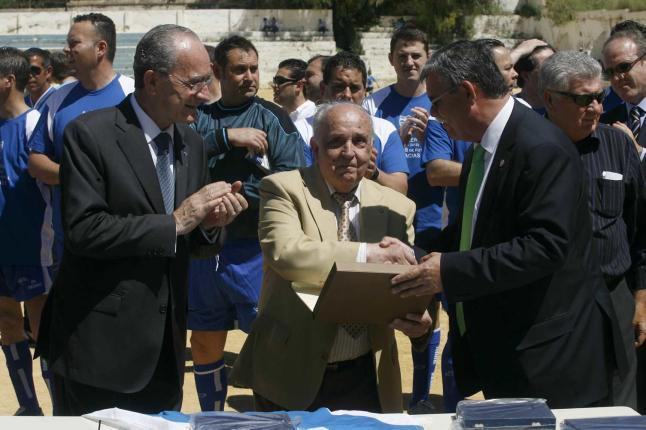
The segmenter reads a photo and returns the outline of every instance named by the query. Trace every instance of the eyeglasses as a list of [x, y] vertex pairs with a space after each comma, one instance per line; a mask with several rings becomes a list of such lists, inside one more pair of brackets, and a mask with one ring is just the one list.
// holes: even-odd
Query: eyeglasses
[[629, 72], [635, 65], [645, 57], [646, 57], [646, 53], [644, 53], [635, 60], [631, 62], [623, 62], [618, 64], [613, 68], [604, 68], [603, 73], [605, 80], [611, 80], [615, 74], [625, 74]]
[[43, 69], [41, 67], [32, 65], [29, 69], [30, 75], [40, 75]]
[[435, 109], [438, 109], [440, 100], [446, 95], [453, 92], [458, 88], [454, 86], [432, 99], [430, 101], [432, 107], [435, 107]]
[[299, 81], [299, 79], [286, 78], [286, 77], [278, 75], [275, 75], [272, 80], [272, 84], [277, 87], [279, 87], [285, 84], [290, 83], [294, 83]]
[[213, 81], [213, 76], [209, 76], [208, 78], [203, 78], [198, 81], [194, 82], [186, 81], [174, 75], [169, 73], [168, 77], [174, 79], [186, 88], [192, 93], [196, 94], [206, 87], [210, 85]]
[[601, 104], [606, 96], [606, 92], [607, 91], [603, 90], [597, 93], [585, 94], [575, 94], [567, 92], [550, 90], [552, 92], [568, 97], [578, 106], [582, 107], [586, 107], [590, 105], [595, 100]]

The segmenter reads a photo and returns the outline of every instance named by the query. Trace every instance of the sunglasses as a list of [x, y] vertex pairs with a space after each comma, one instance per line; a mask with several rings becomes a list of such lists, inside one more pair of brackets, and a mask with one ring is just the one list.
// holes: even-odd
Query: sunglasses
[[586, 107], [590, 105], [595, 100], [601, 104], [606, 96], [606, 92], [607, 91], [603, 90], [597, 93], [585, 94], [575, 94], [567, 92], [559, 91], [551, 91], [553, 92], [570, 98], [577, 106], [582, 107]]
[[44, 70], [40, 67], [31, 65], [33, 66], [30, 66], [29, 71], [31, 75], [37, 75], [41, 74], [42, 70]]
[[272, 82], [274, 86], [279, 87], [285, 84], [290, 83], [294, 83], [298, 81], [299, 79], [286, 78], [286, 77], [278, 75], [277, 75], [273, 77]]
[[646, 56], [646, 53], [644, 53], [635, 60], [631, 62], [623, 62], [618, 64], [613, 68], [604, 68], [603, 73], [605, 79], [608, 80], [612, 79], [615, 74], [625, 74], [629, 72], [634, 66]]

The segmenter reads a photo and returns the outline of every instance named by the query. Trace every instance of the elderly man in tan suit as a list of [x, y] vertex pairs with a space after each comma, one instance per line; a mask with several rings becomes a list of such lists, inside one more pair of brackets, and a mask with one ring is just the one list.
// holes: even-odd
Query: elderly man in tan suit
[[311, 312], [298, 296], [296, 290], [321, 288], [334, 262], [373, 262], [403, 264], [416, 264], [412, 251], [414, 203], [400, 193], [363, 178], [370, 159], [373, 132], [370, 117], [358, 106], [348, 103], [337, 103], [320, 107], [314, 119], [314, 135], [311, 144], [317, 162], [309, 168], [267, 176], [261, 183], [259, 235], [264, 258], [264, 277], [258, 317], [234, 367], [231, 378], [236, 385], [253, 388], [256, 410], [314, 410], [318, 408], [366, 410], [376, 412], [398, 412], [402, 410], [401, 382], [396, 344], [393, 329], [401, 330], [423, 349], [431, 321], [427, 313], [421, 315], [411, 314], [388, 325], [333, 324], [314, 320]]

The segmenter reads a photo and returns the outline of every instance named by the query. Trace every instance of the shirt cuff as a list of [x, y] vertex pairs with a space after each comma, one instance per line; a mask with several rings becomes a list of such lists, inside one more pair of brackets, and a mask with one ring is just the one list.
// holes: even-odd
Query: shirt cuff
[[356, 262], [361, 263], [366, 263], [367, 261], [367, 243], [360, 243], [356, 258]]
[[640, 161], [643, 161], [645, 156], [646, 156], [646, 148], [642, 148], [639, 153]]

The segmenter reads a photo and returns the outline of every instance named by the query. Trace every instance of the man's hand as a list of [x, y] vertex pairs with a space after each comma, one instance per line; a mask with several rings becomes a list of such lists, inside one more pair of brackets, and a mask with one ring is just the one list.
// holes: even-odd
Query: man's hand
[[396, 238], [385, 236], [379, 244], [367, 244], [366, 262], [371, 263], [413, 264], [417, 264], [414, 254], [414, 250]]
[[264, 131], [253, 128], [228, 128], [227, 131], [228, 140], [231, 145], [235, 147], [244, 147], [258, 155], [265, 155], [267, 151], [268, 145], [266, 138], [266, 134]]
[[389, 327], [400, 331], [410, 338], [417, 338], [426, 334], [432, 326], [432, 319], [427, 310], [422, 314], [415, 314], [411, 313], [407, 314], [405, 319], [394, 319], [389, 325]]
[[223, 201], [223, 196], [231, 192], [231, 185], [224, 182], [215, 182], [205, 186], [195, 193], [185, 199], [177, 209], [172, 213], [175, 220], [177, 236], [188, 234], [200, 224], [204, 219], [208, 215], [216, 209]]
[[418, 107], [414, 107], [411, 111], [411, 115], [407, 117], [404, 123], [399, 130], [400, 137], [405, 146], [409, 143], [412, 136], [415, 135], [420, 142], [423, 141], [426, 128], [428, 122], [429, 114], [424, 108]]
[[370, 160], [368, 166], [368, 167], [364, 176], [367, 179], [372, 179], [372, 177], [374, 173], [377, 168], [376, 163], [377, 155], [377, 151], [375, 147], [373, 146], [372, 148]]
[[638, 154], [639, 155], [643, 149], [639, 144], [635, 138], [632, 132], [628, 126], [622, 122], [615, 122], [611, 125], [615, 128], [622, 131], [623, 132], [629, 137], [636, 149]]
[[441, 253], [431, 253], [422, 258], [419, 265], [413, 267], [409, 270], [392, 278], [391, 282], [393, 285], [393, 294], [398, 294], [404, 298], [408, 297], [432, 295], [442, 291], [442, 286], [440, 269]]
[[241, 181], [237, 181], [231, 185], [231, 192], [222, 196], [222, 202], [210, 213], [205, 217], [201, 224], [202, 228], [208, 230], [217, 227], [222, 227], [232, 222], [235, 218], [239, 214], [249, 206], [245, 198], [239, 192], [242, 186]]
[[539, 46], [543, 46], [548, 45], [545, 41], [538, 39], [529, 39], [522, 42], [515, 48], [510, 52], [511, 59], [514, 65], [522, 56], [530, 53]]
[[646, 290], [638, 290], [634, 292], [635, 302], [635, 311], [633, 319], [633, 323], [635, 334], [635, 347], [642, 347], [646, 338]]

